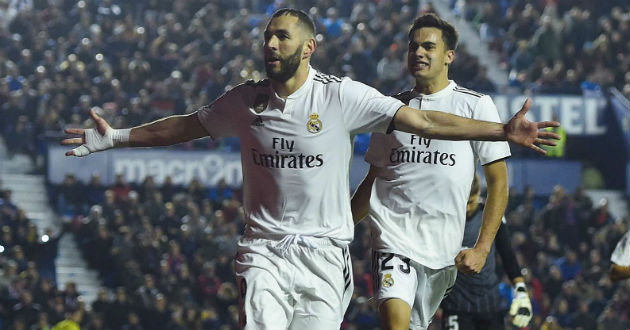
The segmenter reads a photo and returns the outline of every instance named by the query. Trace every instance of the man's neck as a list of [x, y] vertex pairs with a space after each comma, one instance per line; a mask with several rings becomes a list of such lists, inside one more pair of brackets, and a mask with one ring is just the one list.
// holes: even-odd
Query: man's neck
[[441, 91], [449, 85], [449, 81], [445, 76], [440, 78], [429, 81], [424, 81], [416, 79], [416, 83], [414, 89], [414, 91], [421, 93], [426, 95], [435, 93]]
[[272, 87], [278, 96], [285, 99], [299, 89], [305, 82], [308, 76], [309, 72], [309, 67], [308, 62], [303, 62], [297, 70], [295, 74], [285, 82], [280, 82], [270, 79]]

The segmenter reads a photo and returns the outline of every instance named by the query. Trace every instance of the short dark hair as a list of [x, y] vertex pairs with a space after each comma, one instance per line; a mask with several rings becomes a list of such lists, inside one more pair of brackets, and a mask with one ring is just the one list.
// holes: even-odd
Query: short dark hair
[[297, 17], [299, 24], [301, 24], [310, 35], [314, 37], [316, 31], [315, 24], [311, 17], [305, 12], [301, 10], [294, 9], [288, 8], [282, 8], [273, 13], [271, 19], [281, 16], [290, 16]]
[[412, 41], [414, 32], [419, 29], [426, 27], [431, 27], [439, 29], [442, 31], [442, 38], [449, 51], [450, 50], [455, 50], [457, 46], [458, 40], [458, 33], [454, 26], [433, 13], [428, 13], [430, 14], [425, 14], [416, 18], [414, 22], [409, 31], [408, 37], [410, 42]]

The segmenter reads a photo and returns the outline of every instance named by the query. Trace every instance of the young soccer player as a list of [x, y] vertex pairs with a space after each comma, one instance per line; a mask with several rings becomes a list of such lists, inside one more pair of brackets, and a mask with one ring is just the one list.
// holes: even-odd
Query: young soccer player
[[235, 269], [241, 297], [241, 324], [244, 329], [338, 329], [352, 294], [352, 274], [347, 246], [353, 237], [353, 225], [349, 202], [348, 169], [352, 154], [352, 141], [355, 133], [371, 131], [384, 132], [391, 128], [415, 132], [420, 135], [436, 138], [493, 140], [509, 140], [539, 151], [537, 144], [554, 144], [549, 139], [557, 136], [538, 129], [558, 124], [553, 122], [532, 123], [523, 118], [529, 104], [506, 125], [472, 120], [434, 111], [418, 111], [361, 83], [324, 74], [311, 67], [308, 62], [316, 48], [314, 22], [305, 12], [292, 9], [281, 9], [273, 14], [264, 32], [264, 60], [268, 78], [259, 82], [249, 82], [235, 87], [210, 104], [189, 115], [168, 117], [151, 123], [129, 129], [113, 129], [101, 118], [92, 112], [96, 129], [67, 129], [66, 133], [80, 136], [63, 140], [62, 144], [79, 144], [66, 155], [82, 156], [115, 147], [146, 147], [170, 145], [208, 136], [215, 138], [240, 137], [244, 185], [245, 231], [239, 243]]
[[[469, 141], [447, 141], [425, 135], [395, 130], [391, 133], [373, 133], [365, 158], [371, 165], [370, 170], [352, 198], [352, 209], [355, 223], [366, 216], [372, 231], [373, 269], [376, 296], [383, 327], [387, 329], [426, 329], [444, 296], [455, 283], [457, 268], [464, 273], [479, 273], [484, 265], [507, 203], [508, 187], [505, 159], [511, 155], [507, 142]], [[489, 96], [459, 86], [448, 78], [449, 66], [455, 59], [455, 51], [459, 35], [452, 25], [433, 14], [417, 17], [410, 30], [407, 58], [408, 71], [415, 80], [415, 88], [394, 96], [413, 108], [433, 109], [474, 119], [500, 122], [496, 107]], [[480, 234], [474, 246], [460, 252], [466, 216], [466, 205], [477, 161], [483, 166], [488, 188], [488, 200], [484, 211]]]

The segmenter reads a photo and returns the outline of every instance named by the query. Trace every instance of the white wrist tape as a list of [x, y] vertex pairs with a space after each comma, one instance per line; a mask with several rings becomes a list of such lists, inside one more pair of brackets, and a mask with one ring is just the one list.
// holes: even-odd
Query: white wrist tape
[[92, 153], [113, 148], [116, 146], [123, 146], [128, 143], [131, 129], [113, 129], [109, 128], [102, 136], [97, 130], [92, 128], [84, 130], [85, 138], [85, 143], [73, 150], [75, 156], [82, 157]]
[[112, 136], [114, 147], [122, 146], [126, 146], [129, 142], [131, 129], [129, 128], [127, 129], [113, 129]]

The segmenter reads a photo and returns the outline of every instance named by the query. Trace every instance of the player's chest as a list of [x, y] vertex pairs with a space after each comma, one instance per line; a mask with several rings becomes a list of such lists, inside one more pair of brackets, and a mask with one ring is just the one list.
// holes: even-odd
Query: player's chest
[[[442, 150], [452, 152], [460, 152], [465, 153], [471, 150], [470, 141], [455, 141], [435, 139], [416, 134], [396, 130], [387, 135], [388, 148], [407, 148], [422, 151], [431, 151]], [[417, 97], [409, 101], [409, 106], [420, 111], [427, 110], [438, 111], [464, 117], [470, 118], [472, 113], [464, 106], [455, 102], [451, 102], [448, 100], [435, 100]]]
[[308, 151], [316, 151], [321, 152], [333, 148], [341, 141], [349, 140], [348, 134], [344, 127], [340, 112], [333, 111], [325, 106], [306, 102], [289, 102], [277, 104], [272, 102], [264, 108], [251, 107], [242, 123], [250, 123], [241, 127], [240, 137], [244, 146], [251, 146], [267, 152], [292, 153]]

